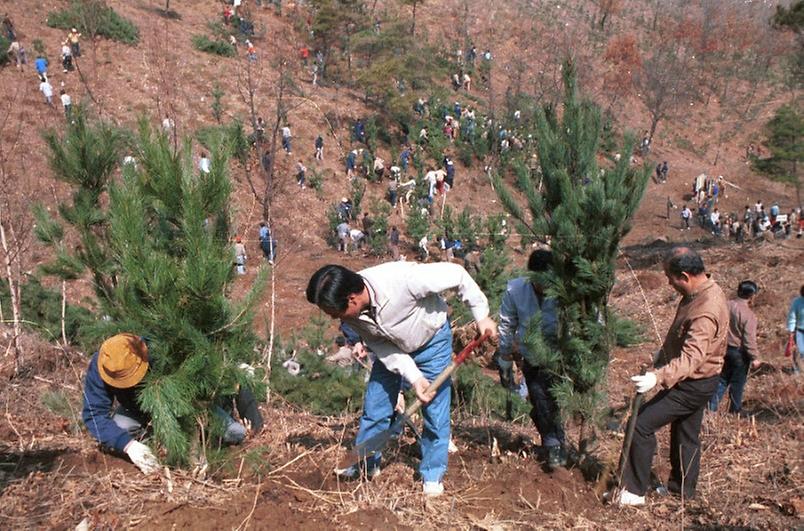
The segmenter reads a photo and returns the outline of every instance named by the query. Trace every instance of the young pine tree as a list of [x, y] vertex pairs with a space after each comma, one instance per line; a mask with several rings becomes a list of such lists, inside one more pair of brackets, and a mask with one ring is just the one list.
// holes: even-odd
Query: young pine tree
[[[166, 451], [168, 463], [186, 464], [198, 449], [198, 443], [216, 441], [216, 408], [230, 402], [239, 385], [253, 386], [253, 381], [237, 365], [255, 362], [251, 307], [259, 292], [255, 287], [242, 302], [235, 304], [227, 297], [234, 279], [229, 220], [230, 181], [227, 173], [228, 146], [214, 146], [211, 173], [199, 172], [194, 166], [189, 141], [175, 154], [165, 136], [153, 132], [144, 121], [140, 126], [134, 164], [125, 164], [121, 180], [110, 180], [109, 165], [100, 166], [106, 173], [98, 173], [87, 163], [104, 157], [83, 155], [103, 148], [71, 141], [98, 137], [104, 126], [90, 126], [79, 119], [61, 142], [52, 135], [53, 160], [85, 160], [55, 174], [75, 187], [73, 205], [60, 205], [63, 220], [74, 227], [80, 243], [74, 253], [63, 248], [58, 260], [77, 266], [64, 272], [73, 275], [81, 268], [88, 269], [93, 278], [114, 279], [97, 288], [99, 317], [94, 327], [98, 339], [126, 330], [149, 338], [150, 367], [138, 397], [143, 410], [151, 415], [155, 443]], [[60, 245], [58, 221], [43, 218], [51, 244]], [[74, 220], [99, 220], [88, 230]], [[85, 250], [91, 245], [104, 260], [96, 260]], [[108, 202], [96, 200], [103, 189], [108, 190]], [[254, 286], [264, 284], [259, 277]]]
[[[543, 195], [539, 194], [532, 180], [520, 179], [527, 204], [527, 211], [520, 206], [499, 176], [495, 177], [495, 188], [505, 208], [518, 222], [518, 230], [541, 241], [550, 240], [554, 258], [552, 271], [537, 278], [559, 302], [559, 331], [556, 345], [546, 341], [537, 325], [532, 325], [526, 340], [531, 357], [528, 361], [554, 374], [558, 383], [552, 389], [560, 405], [564, 417], [574, 417], [583, 423], [595, 420], [605, 403], [604, 382], [609, 355], [614, 336], [606, 300], [614, 283], [615, 259], [620, 241], [630, 228], [630, 221], [640, 202], [650, 173], [646, 167], [632, 169], [626, 156], [612, 168], [598, 168], [597, 161], [601, 129], [600, 111], [591, 101], [577, 99], [575, 65], [568, 60], [564, 66], [564, 93], [563, 114], [560, 118], [552, 107], [546, 107], [536, 115], [539, 159], [543, 175]], [[626, 136], [621, 152], [630, 154], [634, 138]]]

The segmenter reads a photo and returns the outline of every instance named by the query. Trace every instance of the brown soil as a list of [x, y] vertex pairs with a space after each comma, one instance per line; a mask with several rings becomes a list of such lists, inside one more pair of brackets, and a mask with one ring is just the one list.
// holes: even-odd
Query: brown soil
[[[776, 198], [786, 211], [793, 203], [793, 190], [754, 176], [743, 159], [743, 146], [758, 134], [764, 115], [735, 133], [716, 153], [717, 126], [718, 104], [715, 100], [661, 126], [650, 159], [670, 161], [669, 183], [651, 183], [622, 250], [611, 305], [644, 326], [649, 340], [642, 346], [614, 351], [609, 370], [609, 395], [612, 406], [624, 410], [631, 389], [627, 377], [648, 357], [672, 318], [677, 299], [658, 267], [662, 251], [680, 241], [699, 249], [716, 280], [730, 292], [743, 279], [752, 278], [761, 285], [756, 307], [760, 320], [759, 341], [766, 365], [749, 379], [744, 407], [754, 421], [707, 414], [703, 431], [703, 471], [696, 500], [652, 497], [645, 509], [625, 510], [605, 506], [596, 498], [594, 477], [585, 478], [578, 467], [547, 474], [533, 455], [538, 436], [533, 426], [497, 422], [498, 411], [474, 418], [455, 413], [454, 430], [459, 453], [452, 457], [443, 498], [423, 501], [414, 473], [418, 459], [410, 437], [389, 451], [382, 475], [371, 482], [339, 483], [330, 472], [354, 435], [356, 417], [316, 418], [276, 399], [263, 408], [268, 427], [216, 462], [205, 481], [176, 470], [157, 478], [143, 478], [129, 462], [101, 453], [80, 428], [81, 385], [86, 358], [82, 352], [66, 352], [26, 334], [27, 371], [0, 388], [0, 519], [5, 529], [73, 528], [84, 519], [94, 528], [201, 529], [420, 528], [707, 528], [723, 526], [776, 529], [800, 527], [804, 507], [801, 410], [804, 403], [800, 381], [782, 371], [790, 362], [782, 357], [786, 304], [799, 289], [804, 252], [801, 240], [735, 245], [716, 240], [700, 229], [680, 232], [677, 209], [666, 219], [666, 198], [681, 206], [697, 173], [721, 174], [741, 188], [728, 187], [719, 209], [738, 212], [761, 197], [767, 206]], [[212, 122], [209, 106], [213, 81], [222, 83], [228, 115], [243, 115], [245, 108], [237, 90], [238, 62], [200, 54], [192, 49], [188, 35], [206, 32], [206, 22], [218, 13], [218, 2], [203, 0], [191, 4], [173, 2], [182, 20], [166, 22], [153, 9], [162, 2], [112, 3], [121, 13], [138, 21], [143, 41], [136, 49], [100, 40], [94, 49], [86, 42], [81, 67], [87, 82], [80, 82], [76, 73], [60, 74], [53, 52], [63, 33], [43, 24], [51, 5], [4, 2], [32, 56], [31, 40], [41, 38], [51, 53], [52, 85], [64, 81], [75, 102], [92, 94], [102, 115], [128, 123], [138, 111], [157, 119], [169, 111], [183, 134]], [[298, 331], [314, 313], [302, 294], [310, 274], [323, 263], [338, 262], [357, 269], [380, 261], [372, 257], [339, 255], [324, 245], [325, 208], [349, 189], [341, 165], [351, 119], [369, 114], [356, 92], [332, 88], [312, 89], [301, 71], [295, 73], [307, 97], [291, 114], [295, 147], [307, 165], [325, 173], [324, 193], [297, 192], [290, 177], [284, 179], [274, 221], [281, 252], [276, 268], [277, 328], [283, 334]], [[4, 113], [19, 127], [0, 128], [0, 142], [7, 147], [20, 186], [11, 191], [21, 206], [35, 199], [65, 200], [68, 189], [52, 180], [39, 130], [62, 124], [62, 112], [42, 106], [30, 66], [21, 74], [8, 67], [0, 70]], [[544, 30], [520, 15], [518, 3], [472, 5], [484, 14], [467, 22], [480, 50], [494, 41], [499, 70], [494, 89], [499, 98], [510, 80], [507, 62], [523, 45], [518, 35]], [[296, 58], [295, 43], [277, 37], [296, 35], [294, 25], [305, 13], [288, 4], [282, 17], [260, 10], [256, 19], [275, 37], [256, 42], [263, 66], [257, 104], [267, 120], [272, 110], [273, 61], [281, 56]], [[260, 216], [240, 170], [234, 169], [237, 232], [246, 236], [250, 270], [236, 288], [243, 293], [254, 278], [260, 254], [255, 237]], [[501, 210], [480, 168], [458, 168], [457, 186], [448, 201], [459, 210], [466, 204], [483, 213]], [[455, 41], [457, 29], [445, 27], [444, 16], [457, 17], [463, 12], [461, 0], [447, 0], [419, 6], [419, 25]], [[594, 453], [597, 471], [617, 461], [622, 434], [604, 432]], [[311, 163], [314, 136], [328, 130], [324, 115], [336, 120], [337, 137], [326, 136], [326, 162]], [[622, 103], [622, 121], [640, 130], [647, 119], [641, 106]], [[667, 475], [667, 432], [661, 433], [658, 472]], [[69, 300], [80, 300], [90, 293], [88, 283], [70, 283]], [[268, 325], [268, 291], [256, 323], [261, 334]], [[31, 245], [28, 263], [37, 264], [48, 258], [42, 247]], [[290, 176], [296, 158], [279, 156], [280, 174]], [[680, 149], [669, 131], [697, 146], [698, 153]], [[381, 185], [368, 185], [366, 204], [385, 193]], [[508, 36], [500, 37], [493, 24], [506, 24]], [[495, 439], [503, 455], [491, 460]], [[583, 79], [595, 91], [594, 71]], [[403, 225], [402, 217], [395, 213], [390, 222]]]

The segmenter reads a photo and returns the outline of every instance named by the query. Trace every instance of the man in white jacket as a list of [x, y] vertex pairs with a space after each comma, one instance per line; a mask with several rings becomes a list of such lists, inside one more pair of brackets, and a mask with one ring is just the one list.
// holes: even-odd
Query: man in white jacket
[[[424, 427], [421, 440], [422, 458], [419, 471], [423, 481], [423, 492], [427, 495], [443, 494], [442, 478], [446, 472], [450, 437], [450, 379], [434, 392], [427, 392], [430, 382], [450, 364], [452, 352], [452, 334], [447, 317], [447, 304], [439, 293], [454, 288], [469, 307], [481, 333], [488, 331], [493, 338], [497, 336], [496, 323], [490, 318], [487, 299], [471, 276], [460, 265], [449, 263], [420, 264], [409, 262], [390, 262], [356, 272], [338, 265], [325, 265], [311, 277], [306, 292], [307, 299], [333, 318], [342, 320], [358, 333], [366, 346], [377, 356], [379, 363], [374, 363], [364, 398], [364, 408], [356, 441], [357, 444], [388, 428], [404, 377], [425, 405], [423, 409]], [[372, 477], [379, 473], [381, 455], [374, 455], [365, 463], [367, 476]], [[361, 470], [356, 466], [335, 472], [344, 477], [358, 478]]]

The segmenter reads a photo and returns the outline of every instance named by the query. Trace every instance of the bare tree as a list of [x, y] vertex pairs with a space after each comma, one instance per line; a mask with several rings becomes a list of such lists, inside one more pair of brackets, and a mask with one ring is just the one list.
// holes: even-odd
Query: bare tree
[[25, 149], [21, 141], [24, 124], [22, 114], [17, 112], [17, 119], [13, 120], [13, 109], [18, 109], [24, 94], [22, 83], [18, 83], [15, 89], [8, 92], [11, 97], [7, 99], [0, 115], [0, 139], [4, 139], [0, 144], [0, 250], [2, 254], [2, 262], [10, 297], [12, 333], [11, 341], [5, 352], [13, 353], [15, 373], [19, 373], [24, 364], [24, 355], [21, 339], [23, 317], [21, 287], [24, 276], [24, 256], [29, 247], [32, 227], [31, 216], [27, 209], [32, 200], [28, 195], [31, 183], [26, 186], [19, 186], [26, 174]]
[[652, 139], [660, 122], [676, 113], [684, 103], [691, 101], [697, 94], [696, 88], [698, 83], [696, 65], [692, 56], [685, 47], [668, 35], [660, 39], [661, 44], [654, 49], [651, 55], [643, 59], [641, 68], [634, 70], [634, 83], [638, 96], [650, 114], [651, 120], [648, 136]]

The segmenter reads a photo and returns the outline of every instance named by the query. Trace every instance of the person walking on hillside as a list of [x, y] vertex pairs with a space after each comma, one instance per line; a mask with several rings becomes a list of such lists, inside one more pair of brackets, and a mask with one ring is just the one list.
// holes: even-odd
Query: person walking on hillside
[[60, 89], [60, 99], [63, 106], [66, 118], [68, 122], [72, 122], [72, 104], [71, 97], [66, 93], [64, 89]]
[[729, 301], [728, 305], [730, 316], [726, 356], [717, 389], [709, 402], [709, 411], [716, 411], [720, 402], [728, 389], [729, 393], [729, 413], [739, 414], [741, 412], [743, 393], [750, 368], [756, 368], [760, 365], [757, 338], [757, 318], [751, 308], [756, 295], [759, 289], [756, 283], [750, 280], [741, 281], [737, 290], [737, 298]]
[[[801, 370], [801, 362], [804, 357], [804, 283], [800, 289], [799, 296], [794, 299], [791, 304], [787, 319], [787, 328], [789, 335], [789, 342], [794, 343], [796, 349], [792, 349], [793, 374], [800, 374]], [[799, 351], [796, 354], [795, 350]]]
[[71, 48], [71, 52], [73, 56], [77, 57], [81, 57], [80, 43], [80, 39], [82, 35], [76, 28], [72, 28], [67, 36], [67, 40]]
[[16, 41], [11, 42], [6, 52], [8, 56], [13, 56], [15, 61], [16, 68], [21, 71], [22, 65], [26, 62], [25, 53], [24, 49], [19, 42], [15, 40]]
[[[558, 332], [558, 308], [556, 300], [547, 296], [543, 285], [526, 275], [509, 281], [501, 304], [499, 318], [499, 347], [496, 360], [500, 373], [501, 385], [511, 390], [514, 386], [512, 353], [516, 350], [522, 358], [522, 370], [532, 407], [530, 416], [540, 435], [543, 454], [549, 469], [554, 470], [567, 464], [567, 452], [565, 448], [565, 437], [557, 401], [551, 389], [556, 382], [553, 376], [530, 360], [528, 349], [525, 343], [530, 322], [538, 315], [543, 336], [546, 341], [555, 346]], [[531, 252], [527, 265], [529, 272], [544, 273], [551, 268], [553, 257], [552, 252], [542, 249]]]
[[315, 159], [323, 162], [323, 156], [324, 142], [323, 137], [319, 134], [316, 138], [314, 143], [315, 149]]
[[354, 178], [355, 174], [357, 154], [358, 154], [357, 150], [352, 150], [347, 154], [346, 161], [346, 169], [347, 177], [350, 179]]
[[301, 159], [299, 159], [296, 166], [296, 171], [297, 183], [301, 190], [305, 189], [306, 166], [303, 163]]
[[264, 256], [267, 260], [273, 266], [277, 251], [277, 240], [272, 237], [272, 234], [268, 226], [265, 222], [260, 222], [259, 227], [259, 236], [260, 246]]
[[729, 311], [726, 299], [720, 287], [707, 275], [702, 258], [694, 251], [685, 247], [676, 247], [664, 259], [664, 271], [670, 285], [682, 295], [674, 318], [661, 348], [654, 356], [654, 370], [632, 377], [637, 393], [645, 394], [658, 385], [661, 391], [639, 409], [633, 438], [623, 475], [623, 487], [618, 500], [620, 505], [644, 505], [646, 492], [650, 484], [651, 465], [656, 448], [656, 432], [667, 424], [671, 425], [670, 450], [671, 471], [667, 487], [670, 492], [683, 494], [686, 499], [694, 498], [700, 468], [701, 448], [699, 436], [704, 410], [718, 385], [726, 351], [729, 326]]
[[73, 62], [72, 52], [67, 40], [62, 44], [61, 51], [63, 71], [65, 73], [74, 69]]
[[[145, 339], [131, 333], [121, 333], [106, 339], [90, 360], [84, 381], [82, 419], [87, 430], [100, 444], [102, 450], [110, 453], [127, 455], [142, 473], [148, 475], [159, 471], [161, 467], [159, 461], [150, 448], [138, 440], [143, 438], [150, 423], [150, 418], [140, 407], [140, 385], [154, 360]], [[249, 420], [254, 433], [262, 430], [263, 420], [252, 394], [241, 386], [236, 402], [240, 418]], [[223, 441], [228, 444], [240, 444], [247, 436], [247, 429], [222, 407], [215, 407], [215, 414], [221, 422], [224, 429]]]
[[39, 89], [42, 93], [44, 97], [47, 104], [52, 107], [53, 88], [51, 84], [46, 80], [40, 81]]
[[236, 270], [239, 275], [243, 275], [246, 274], [246, 264], [247, 258], [245, 246], [242, 242], [242, 240], [240, 237], [236, 237], [235, 242], [235, 260]]
[[292, 140], [292, 135], [289, 123], [282, 127], [281, 131], [282, 135], [282, 146], [286, 153], [286, 155], [292, 155], [292, 148], [291, 144]]
[[399, 261], [400, 257], [400, 251], [399, 247], [400, 243], [400, 234], [396, 226], [392, 226], [389, 235], [389, 247], [392, 257], [393, 261]]
[[[423, 493], [428, 496], [440, 496], [444, 490], [442, 480], [447, 470], [450, 426], [451, 379], [434, 391], [428, 391], [430, 384], [452, 361], [452, 333], [447, 315], [447, 305], [440, 293], [455, 288], [471, 311], [480, 334], [488, 333], [494, 339], [497, 335], [496, 323], [490, 318], [487, 298], [466, 270], [459, 265], [450, 263], [420, 264], [412, 262], [390, 262], [356, 272], [339, 265], [326, 265], [313, 274], [306, 289], [306, 299], [334, 319], [340, 319], [353, 328], [377, 358], [372, 368], [364, 397], [364, 407], [356, 440], [358, 444], [389, 428], [403, 380], [407, 382], [424, 405], [422, 412], [424, 422], [421, 440], [421, 461], [419, 467]], [[346, 478], [358, 478], [364, 465], [366, 477], [375, 477], [380, 471], [381, 455], [375, 454], [361, 464], [337, 470], [336, 474]]]
[[692, 215], [692, 213], [688, 206], [685, 204], [682, 209], [680, 214], [682, 221], [682, 230], [690, 230], [690, 222]]
[[47, 81], [48, 67], [48, 62], [46, 58], [40, 55], [36, 59], [34, 63], [36, 71], [39, 76], [41, 81]]
[[338, 240], [338, 250], [344, 252], [344, 254], [349, 254], [349, 246], [351, 242], [351, 228], [347, 221], [343, 221], [336, 227], [336, 231]]

